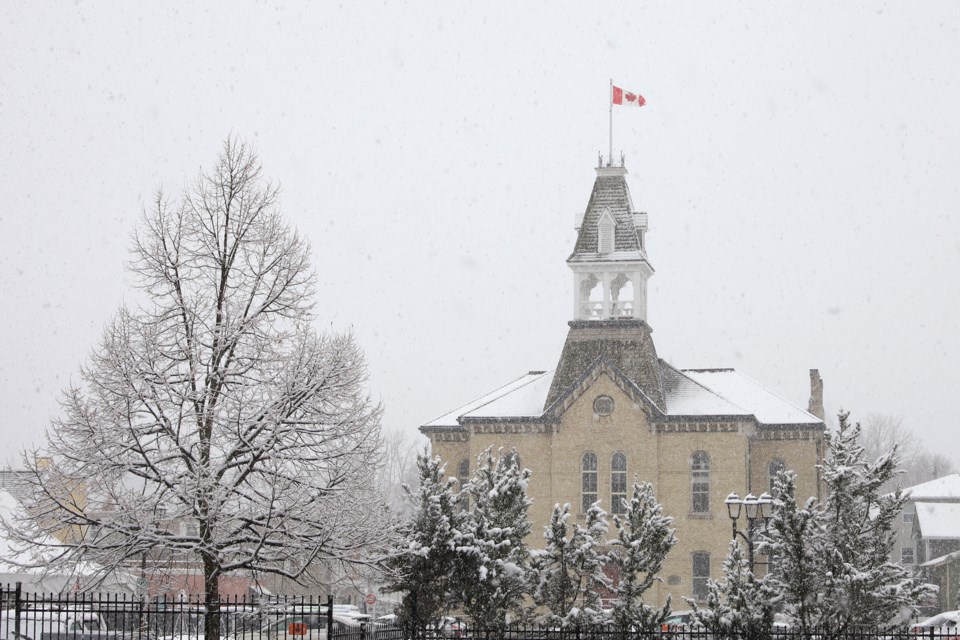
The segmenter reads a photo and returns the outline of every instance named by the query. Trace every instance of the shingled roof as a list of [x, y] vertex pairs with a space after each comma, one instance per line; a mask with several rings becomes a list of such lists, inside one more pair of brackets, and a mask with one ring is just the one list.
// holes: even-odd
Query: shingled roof
[[578, 380], [582, 373], [599, 358], [603, 357], [640, 388], [647, 397], [661, 410], [665, 407], [662, 378], [655, 346], [652, 339], [650, 327], [643, 320], [621, 319], [601, 321], [573, 321], [569, 323], [570, 329], [557, 366], [546, 402], [546, 406], [550, 405]]
[[[627, 170], [622, 167], [602, 167], [597, 169], [597, 175], [589, 201], [581, 223], [576, 244], [568, 262], [615, 260], [640, 257], [643, 253], [633, 217], [634, 211], [632, 201], [625, 177]], [[601, 214], [608, 209], [615, 222], [614, 251], [608, 254], [598, 254], [598, 233], [597, 224]]]

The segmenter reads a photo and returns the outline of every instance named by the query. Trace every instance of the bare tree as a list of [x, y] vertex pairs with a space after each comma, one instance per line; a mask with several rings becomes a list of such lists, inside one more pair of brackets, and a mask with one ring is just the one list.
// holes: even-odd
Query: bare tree
[[419, 480], [417, 462], [418, 450], [423, 448], [422, 444], [415, 439], [408, 437], [402, 430], [386, 431], [383, 438], [384, 446], [383, 463], [380, 468], [379, 482], [386, 504], [398, 514], [409, 515], [412, 511], [411, 504], [403, 487], [408, 486], [412, 491], [416, 491]]
[[[288, 227], [278, 212], [277, 189], [263, 178], [256, 154], [235, 139], [228, 139], [214, 168], [198, 177], [179, 199], [169, 200], [160, 192], [142, 218], [142, 228], [134, 235], [131, 266], [146, 297], [138, 309], [121, 308], [79, 376], [80, 383], [66, 391], [61, 417], [51, 424], [48, 450], [27, 455], [35, 492], [29, 500], [33, 526], [49, 532], [68, 530], [78, 533], [55, 545], [60, 562], [98, 561], [105, 572], [138, 565], [147, 554], [194, 558], [202, 569], [207, 603], [215, 613], [220, 577], [231, 573], [272, 574], [299, 581], [310, 579], [312, 565], [371, 563], [369, 550], [386, 540], [389, 528], [374, 480], [380, 456], [380, 409], [364, 392], [366, 374], [363, 356], [351, 334], [318, 334], [311, 328], [314, 275], [309, 265], [307, 243]], [[206, 638], [219, 637], [219, 615], [207, 616]], [[171, 529], [169, 521], [193, 523], [192, 527]], [[19, 531], [26, 540], [36, 532]]]
[[928, 451], [914, 436], [911, 430], [905, 426], [901, 417], [888, 414], [870, 413], [863, 422], [860, 441], [863, 445], [866, 459], [875, 460], [896, 447], [900, 458], [900, 474], [886, 482], [883, 490], [892, 491], [899, 487], [908, 487], [956, 472], [956, 466], [948, 457]]

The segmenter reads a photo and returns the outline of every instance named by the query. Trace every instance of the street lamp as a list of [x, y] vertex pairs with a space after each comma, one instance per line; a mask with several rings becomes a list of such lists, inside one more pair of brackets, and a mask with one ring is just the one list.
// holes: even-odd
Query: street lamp
[[[733, 539], [735, 540], [737, 535], [741, 536], [747, 544], [750, 571], [753, 572], [754, 566], [754, 553], [753, 530], [755, 522], [759, 519], [763, 519], [765, 528], [772, 516], [773, 508], [773, 501], [771, 496], [765, 492], [758, 497], [749, 492], [742, 500], [734, 491], [724, 501], [727, 507], [729, 516], [732, 522]], [[745, 512], [747, 523], [747, 534], [738, 530], [737, 523], [742, 511]]]

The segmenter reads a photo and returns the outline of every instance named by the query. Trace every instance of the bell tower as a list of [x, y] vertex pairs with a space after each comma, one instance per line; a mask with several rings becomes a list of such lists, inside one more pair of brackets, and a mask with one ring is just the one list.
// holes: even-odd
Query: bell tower
[[622, 160], [619, 166], [600, 164], [586, 210], [578, 219], [576, 227], [578, 234], [574, 250], [566, 261], [574, 276], [574, 311], [565, 345], [553, 377], [545, 406], [549, 407], [566, 393], [587, 369], [601, 359], [626, 377], [657, 407], [664, 409], [663, 381], [651, 329], [647, 323], [647, 281], [654, 272], [646, 253], [647, 214], [635, 210], [626, 181], [627, 171]]
[[597, 166], [597, 175], [586, 210], [578, 219], [576, 227], [578, 235], [574, 251], [566, 261], [574, 275], [574, 321], [592, 321], [616, 319], [647, 320], [647, 281], [654, 272], [646, 253], [647, 214], [635, 211], [625, 177], [627, 172], [621, 159], [621, 166]]

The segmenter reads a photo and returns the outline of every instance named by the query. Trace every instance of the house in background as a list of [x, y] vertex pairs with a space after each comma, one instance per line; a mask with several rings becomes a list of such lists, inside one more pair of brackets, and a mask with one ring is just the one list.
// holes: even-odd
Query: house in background
[[910, 497], [903, 510], [901, 526], [897, 534], [897, 541], [894, 560], [898, 560], [905, 566], [916, 566], [929, 582], [940, 586], [940, 610], [957, 608], [957, 584], [960, 579], [960, 474], [952, 474], [905, 489]]
[[625, 166], [599, 165], [587, 208], [576, 224], [577, 238], [567, 264], [573, 273], [572, 310], [567, 337], [555, 369], [532, 371], [419, 428], [431, 440], [432, 450], [463, 483], [472, 475], [478, 456], [488, 448], [516, 448], [523, 466], [533, 471], [528, 490], [532, 531], [526, 544], [542, 548], [544, 531], [555, 503], [571, 503], [573, 513], [581, 519], [594, 500], [612, 514], [622, 513], [634, 478], [652, 483], [666, 513], [673, 516], [679, 542], [667, 557], [662, 573], [663, 581], [650, 590], [661, 605], [670, 593], [674, 603], [683, 603], [683, 596], [704, 600], [709, 579], [719, 579], [732, 532], [724, 500], [731, 492], [760, 494], [771, 490], [771, 479], [782, 469], [795, 470], [800, 500], [819, 494], [818, 464], [822, 461], [824, 432], [822, 386], [819, 374], [812, 369], [809, 410], [799, 408], [743, 374], [729, 368], [680, 369], [658, 358], [647, 316], [647, 282], [654, 272], [647, 253], [648, 214], [635, 210], [626, 179]]

